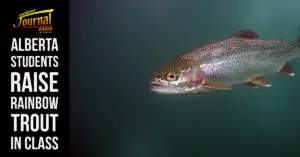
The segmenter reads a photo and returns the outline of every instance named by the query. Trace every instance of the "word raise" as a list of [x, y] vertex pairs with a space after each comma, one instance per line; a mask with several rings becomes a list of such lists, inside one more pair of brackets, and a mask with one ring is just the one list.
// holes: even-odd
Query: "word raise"
[[58, 72], [48, 72], [50, 73], [44, 72], [33, 72], [33, 74], [29, 72], [24, 72], [24, 74], [23, 75], [18, 72], [11, 72], [11, 92], [43, 92], [41, 93], [48, 92], [58, 92], [59, 90], [53, 86], [59, 82], [53, 77], [58, 76]]

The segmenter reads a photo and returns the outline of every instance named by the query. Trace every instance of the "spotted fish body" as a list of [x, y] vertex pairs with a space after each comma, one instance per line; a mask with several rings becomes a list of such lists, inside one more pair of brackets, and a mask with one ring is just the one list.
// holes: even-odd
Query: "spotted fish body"
[[258, 77], [264, 76], [275, 73], [280, 71], [283, 66], [289, 61], [298, 56], [300, 56], [300, 49], [299, 44], [285, 42], [272, 40], [247, 39], [241, 38], [230, 38], [214, 43], [209, 44], [205, 46], [198, 48], [184, 55], [183, 57], [190, 57], [196, 60], [199, 64], [192, 68], [199, 68], [203, 72], [205, 76], [212, 81], [218, 82], [230, 85], [248, 82], [249, 81]]
[[[264, 85], [267, 83], [262, 79], [257, 79], [271, 74], [287, 72], [285, 74], [292, 74], [291, 69], [288, 64], [289, 61], [295, 58], [300, 58], [300, 43], [291, 43], [278, 40], [264, 40], [260, 39], [255, 31], [247, 30], [235, 32], [231, 38], [227, 38], [223, 40], [207, 44], [176, 57], [162, 68], [161, 70], [154, 75], [150, 83], [152, 85], [151, 89], [156, 92], [167, 94], [175, 94], [205, 92], [219, 90], [215, 87], [231, 86], [240, 84], [253, 83]], [[219, 86], [220, 84], [225, 86]]]

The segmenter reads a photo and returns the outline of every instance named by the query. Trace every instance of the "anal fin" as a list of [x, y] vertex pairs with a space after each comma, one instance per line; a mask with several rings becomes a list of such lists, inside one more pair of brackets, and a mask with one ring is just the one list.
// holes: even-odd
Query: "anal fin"
[[263, 77], [259, 77], [249, 82], [251, 83], [258, 86], [270, 87], [272, 85], [267, 82], [269, 81], [266, 81]]
[[284, 75], [292, 76], [296, 75], [293, 73], [292, 67], [288, 64], [290, 63], [287, 63], [276, 73]]

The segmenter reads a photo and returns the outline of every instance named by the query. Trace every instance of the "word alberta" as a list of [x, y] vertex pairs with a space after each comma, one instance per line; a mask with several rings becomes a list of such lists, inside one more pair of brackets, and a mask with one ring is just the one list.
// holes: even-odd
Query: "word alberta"
[[58, 46], [57, 39], [55, 38], [17, 38], [13, 38], [12, 41], [11, 51], [60, 51], [58, 50]]

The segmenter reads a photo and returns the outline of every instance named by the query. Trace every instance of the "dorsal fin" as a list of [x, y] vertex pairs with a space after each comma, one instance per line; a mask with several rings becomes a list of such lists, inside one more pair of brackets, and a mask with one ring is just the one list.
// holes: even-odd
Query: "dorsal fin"
[[240, 30], [242, 31], [238, 31], [233, 34], [232, 37], [237, 38], [253, 39], [258, 39], [259, 37], [257, 32], [253, 30]]

